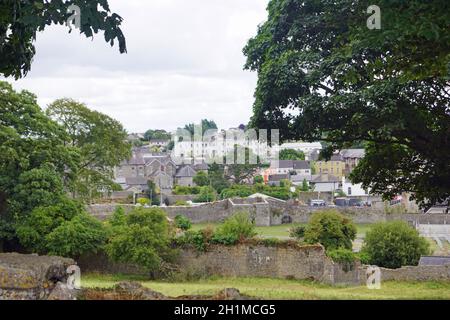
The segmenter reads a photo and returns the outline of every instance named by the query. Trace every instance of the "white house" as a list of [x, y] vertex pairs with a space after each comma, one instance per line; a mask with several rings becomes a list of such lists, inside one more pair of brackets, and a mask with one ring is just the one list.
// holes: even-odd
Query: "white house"
[[370, 193], [370, 189], [368, 190], [364, 189], [361, 184], [354, 184], [349, 180], [347, 180], [344, 176], [342, 179], [341, 189], [347, 196], [351, 197], [355, 197], [368, 196]]

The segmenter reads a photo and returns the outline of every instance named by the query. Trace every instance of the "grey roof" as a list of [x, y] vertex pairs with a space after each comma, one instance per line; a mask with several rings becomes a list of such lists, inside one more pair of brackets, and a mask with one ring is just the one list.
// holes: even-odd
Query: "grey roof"
[[147, 185], [148, 179], [144, 177], [127, 177], [125, 181], [126, 185], [132, 186], [135, 185]]
[[279, 174], [277, 175], [270, 175], [269, 177], [269, 181], [272, 182], [278, 182], [282, 180], [286, 180], [289, 179], [289, 175], [287, 174]]
[[193, 166], [195, 170], [200, 171], [207, 171], [209, 168], [208, 164], [204, 162], [198, 164], [194, 164], [194, 166]]
[[324, 183], [335, 182], [339, 182], [342, 180], [337, 177], [332, 175], [326, 174], [323, 174], [319, 175], [313, 175], [312, 178], [312, 182], [315, 183]]
[[191, 166], [187, 165], [183, 167], [182, 167], [177, 171], [176, 176], [177, 178], [186, 177], [194, 177], [196, 174], [197, 173]]
[[341, 151], [342, 156], [345, 158], [360, 158], [358, 159], [364, 158], [365, 154], [365, 149], [345, 149]]
[[307, 161], [293, 161], [293, 168], [297, 170], [303, 170], [310, 169], [310, 163]]
[[422, 266], [433, 266], [450, 265], [450, 256], [423, 256], [420, 258], [419, 265]]
[[132, 157], [128, 162], [129, 165], [145, 165], [145, 162], [143, 157], [141, 153], [133, 153]]
[[293, 162], [293, 160], [279, 160], [277, 161], [271, 161], [271, 168], [279, 168], [288, 169], [292, 169], [294, 165]]

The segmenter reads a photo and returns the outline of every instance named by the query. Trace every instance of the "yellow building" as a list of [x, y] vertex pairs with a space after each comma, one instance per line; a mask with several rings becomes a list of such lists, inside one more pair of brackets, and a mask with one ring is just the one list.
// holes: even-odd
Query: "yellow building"
[[344, 160], [341, 155], [336, 154], [338, 155], [333, 155], [331, 159], [329, 161], [325, 161], [317, 160], [313, 162], [313, 165], [315, 170], [315, 174], [327, 174], [332, 175], [336, 177], [341, 178], [344, 176], [345, 170], [345, 164]]

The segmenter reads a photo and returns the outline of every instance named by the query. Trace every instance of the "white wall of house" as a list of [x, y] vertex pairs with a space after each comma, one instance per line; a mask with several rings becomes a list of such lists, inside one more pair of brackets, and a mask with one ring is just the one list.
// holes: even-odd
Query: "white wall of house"
[[367, 190], [363, 189], [362, 184], [354, 184], [343, 177], [342, 182], [342, 191], [349, 196], [365, 196], [369, 195], [370, 191], [371, 190]]

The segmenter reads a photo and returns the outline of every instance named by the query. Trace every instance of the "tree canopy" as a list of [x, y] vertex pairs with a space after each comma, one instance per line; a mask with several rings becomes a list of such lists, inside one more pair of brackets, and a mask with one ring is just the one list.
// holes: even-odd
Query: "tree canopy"
[[64, 24], [72, 14], [67, 9], [73, 4], [80, 8], [80, 33], [92, 38], [94, 33], [104, 31], [104, 39], [113, 46], [117, 40], [121, 54], [126, 52], [126, 42], [120, 26], [123, 19], [115, 13], [111, 13], [107, 0], [78, 1], [55, 0], [51, 1], [39, 0], [5, 0], [0, 2], [0, 73], [6, 77], [12, 76], [17, 79], [23, 77], [31, 68], [32, 60], [35, 54], [34, 42], [38, 31], [44, 31], [50, 24]]
[[127, 134], [122, 125], [117, 121], [106, 115], [99, 112], [90, 110], [87, 106], [71, 99], [59, 99], [52, 103], [46, 110], [47, 115], [53, 119], [63, 127], [67, 134], [64, 140], [64, 144], [79, 149], [80, 159], [79, 167], [75, 174], [77, 179], [68, 187], [80, 197], [89, 200], [94, 196], [96, 191], [106, 191], [116, 189], [112, 180], [114, 175], [113, 169], [123, 161], [131, 156], [131, 146], [126, 140]]
[[450, 131], [449, 81], [450, 77], [450, 34], [447, 29], [450, 18], [450, 4], [447, 0], [422, 1], [398, 1], [380, 0], [377, 4], [381, 9], [381, 30], [370, 30], [367, 26], [369, 1], [332, 0], [271, 0], [268, 6], [268, 20], [259, 27], [257, 35], [249, 41], [244, 50], [247, 60], [245, 68], [258, 72], [258, 82], [255, 95], [254, 113], [250, 124], [255, 127], [280, 129], [280, 140], [299, 139], [307, 141], [323, 140], [329, 143], [322, 154], [328, 159], [332, 152], [367, 141], [367, 155], [352, 175], [353, 182], [362, 182], [365, 188], [370, 186], [375, 193], [381, 193], [387, 198], [404, 191], [413, 193], [415, 198], [422, 203], [440, 201], [450, 196]]

